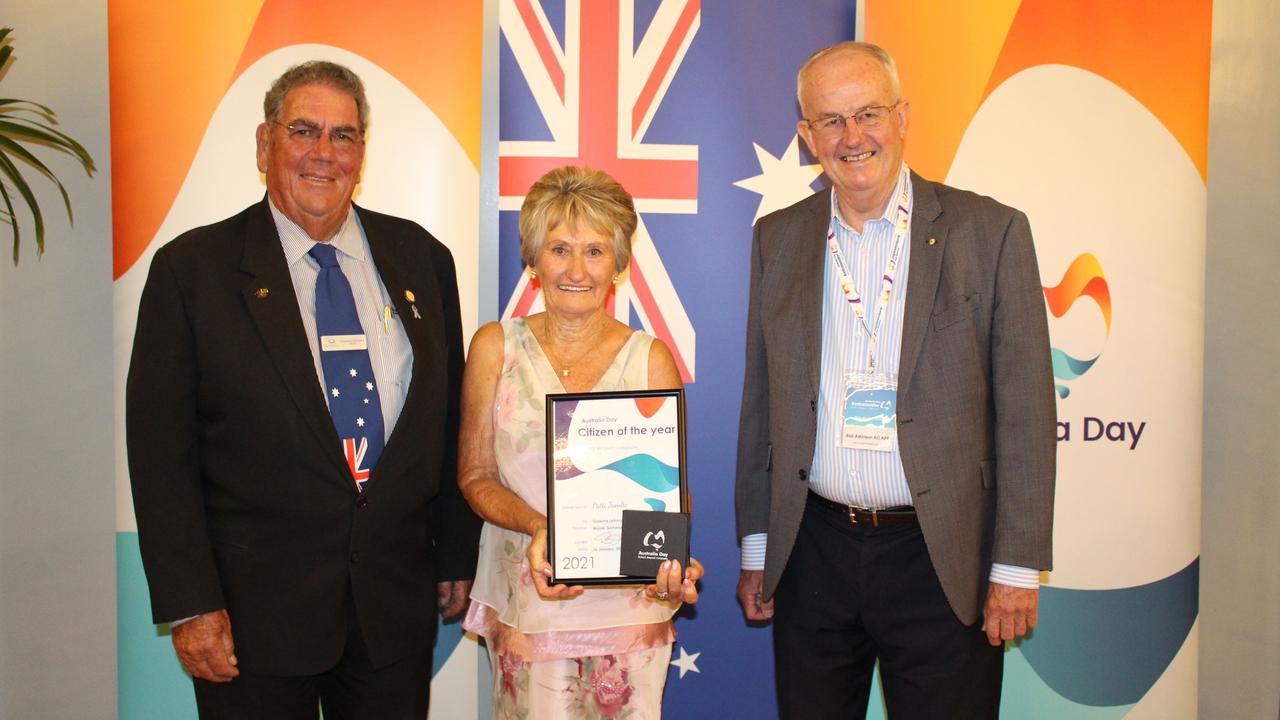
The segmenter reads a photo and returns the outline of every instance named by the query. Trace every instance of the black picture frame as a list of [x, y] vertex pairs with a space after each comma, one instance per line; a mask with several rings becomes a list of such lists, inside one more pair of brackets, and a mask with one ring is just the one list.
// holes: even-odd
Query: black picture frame
[[[613, 568], [621, 555], [621, 511], [625, 509], [689, 513], [689, 499], [686, 465], [686, 409], [683, 389], [547, 394], [546, 399], [546, 456], [548, 539], [548, 559], [554, 572], [548, 583], [587, 586], [651, 584], [656, 580], [653, 576], [633, 576], [596, 571], [609, 568], [607, 554], [612, 553]], [[584, 469], [572, 462], [576, 450], [579, 456], [601, 444], [601, 438], [616, 444], [611, 454], [624, 456], [612, 462]], [[633, 492], [629, 498], [618, 497], [603, 479], [602, 471], [619, 475], [656, 495], [637, 504]], [[627, 424], [639, 415], [657, 435], [642, 437], [637, 433], [618, 435], [620, 429], [629, 432], [638, 425]], [[596, 484], [592, 477], [599, 478], [601, 494], [597, 500], [591, 494]], [[590, 427], [602, 434], [570, 437]], [[674, 420], [674, 432], [665, 432], [665, 421]], [[583, 508], [583, 501], [601, 505], [599, 509]], [[669, 499], [678, 499], [678, 507], [667, 509]], [[651, 416], [644, 417], [647, 408], [656, 408]], [[617, 539], [617, 547], [610, 548], [613, 534]], [[674, 468], [662, 459], [675, 459]], [[584, 542], [592, 548], [583, 552]], [[625, 454], [633, 445], [636, 452]]]

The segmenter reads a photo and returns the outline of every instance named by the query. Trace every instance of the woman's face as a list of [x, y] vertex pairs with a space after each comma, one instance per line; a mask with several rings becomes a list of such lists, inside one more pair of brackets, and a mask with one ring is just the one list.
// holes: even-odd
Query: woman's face
[[549, 231], [537, 256], [534, 268], [540, 281], [547, 311], [554, 314], [572, 316], [592, 314], [603, 307], [617, 270], [611, 238], [581, 224], [572, 227], [562, 223]]

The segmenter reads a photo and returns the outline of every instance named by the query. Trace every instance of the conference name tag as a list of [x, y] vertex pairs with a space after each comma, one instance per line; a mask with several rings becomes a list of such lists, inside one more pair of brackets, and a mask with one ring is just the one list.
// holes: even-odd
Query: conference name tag
[[846, 383], [841, 442], [843, 448], [872, 451], [891, 452], [895, 448], [897, 420], [897, 374], [851, 372], [846, 373]]
[[355, 334], [351, 335], [326, 335], [321, 337], [320, 342], [321, 350], [326, 352], [331, 351], [342, 351], [363, 350], [367, 350], [367, 342], [364, 334]]

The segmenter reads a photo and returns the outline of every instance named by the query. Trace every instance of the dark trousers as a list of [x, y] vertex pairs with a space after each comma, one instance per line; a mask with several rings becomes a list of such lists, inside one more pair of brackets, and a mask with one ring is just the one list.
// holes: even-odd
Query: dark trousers
[[324, 720], [423, 720], [427, 714], [432, 665], [432, 647], [425, 647], [419, 652], [380, 668], [373, 668], [349, 598], [346, 643], [343, 654], [336, 666], [318, 675], [287, 677], [258, 675], [243, 672], [228, 684], [194, 680], [198, 711], [201, 720], [316, 720], [322, 708]]
[[878, 658], [888, 716], [893, 719], [964, 720], [998, 717], [1004, 649], [990, 646], [979, 625], [965, 626], [954, 615], [939, 584], [918, 525], [855, 526], [841, 513], [810, 501], [807, 506], [792, 554], [775, 596], [774, 639], [775, 671], [780, 717], [786, 720], [862, 719], [866, 715], [874, 664]]

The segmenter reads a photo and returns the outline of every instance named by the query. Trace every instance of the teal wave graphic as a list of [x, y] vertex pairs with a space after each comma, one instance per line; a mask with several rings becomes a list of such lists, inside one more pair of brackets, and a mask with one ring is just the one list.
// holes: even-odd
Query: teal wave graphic
[[644, 500], [650, 507], [652, 511], [659, 512], [665, 511], [667, 506], [664, 500], [653, 498], [645, 498]]
[[611, 470], [624, 476], [646, 489], [659, 494], [670, 492], [679, 487], [679, 473], [677, 468], [666, 464], [648, 454], [636, 454], [617, 460], [600, 468]]
[[1085, 360], [1076, 358], [1056, 347], [1051, 349], [1052, 365], [1054, 377], [1067, 381], [1077, 379], [1090, 369], [1096, 362], [1101, 355]]
[[1036, 673], [1053, 691], [1074, 702], [1095, 707], [1135, 704], [1151, 689], [1181, 648], [1198, 614], [1199, 562], [1198, 557], [1184, 569], [1168, 577], [1142, 586], [1101, 590], [1076, 590], [1043, 586], [1040, 592], [1038, 628], [1018, 647]]

